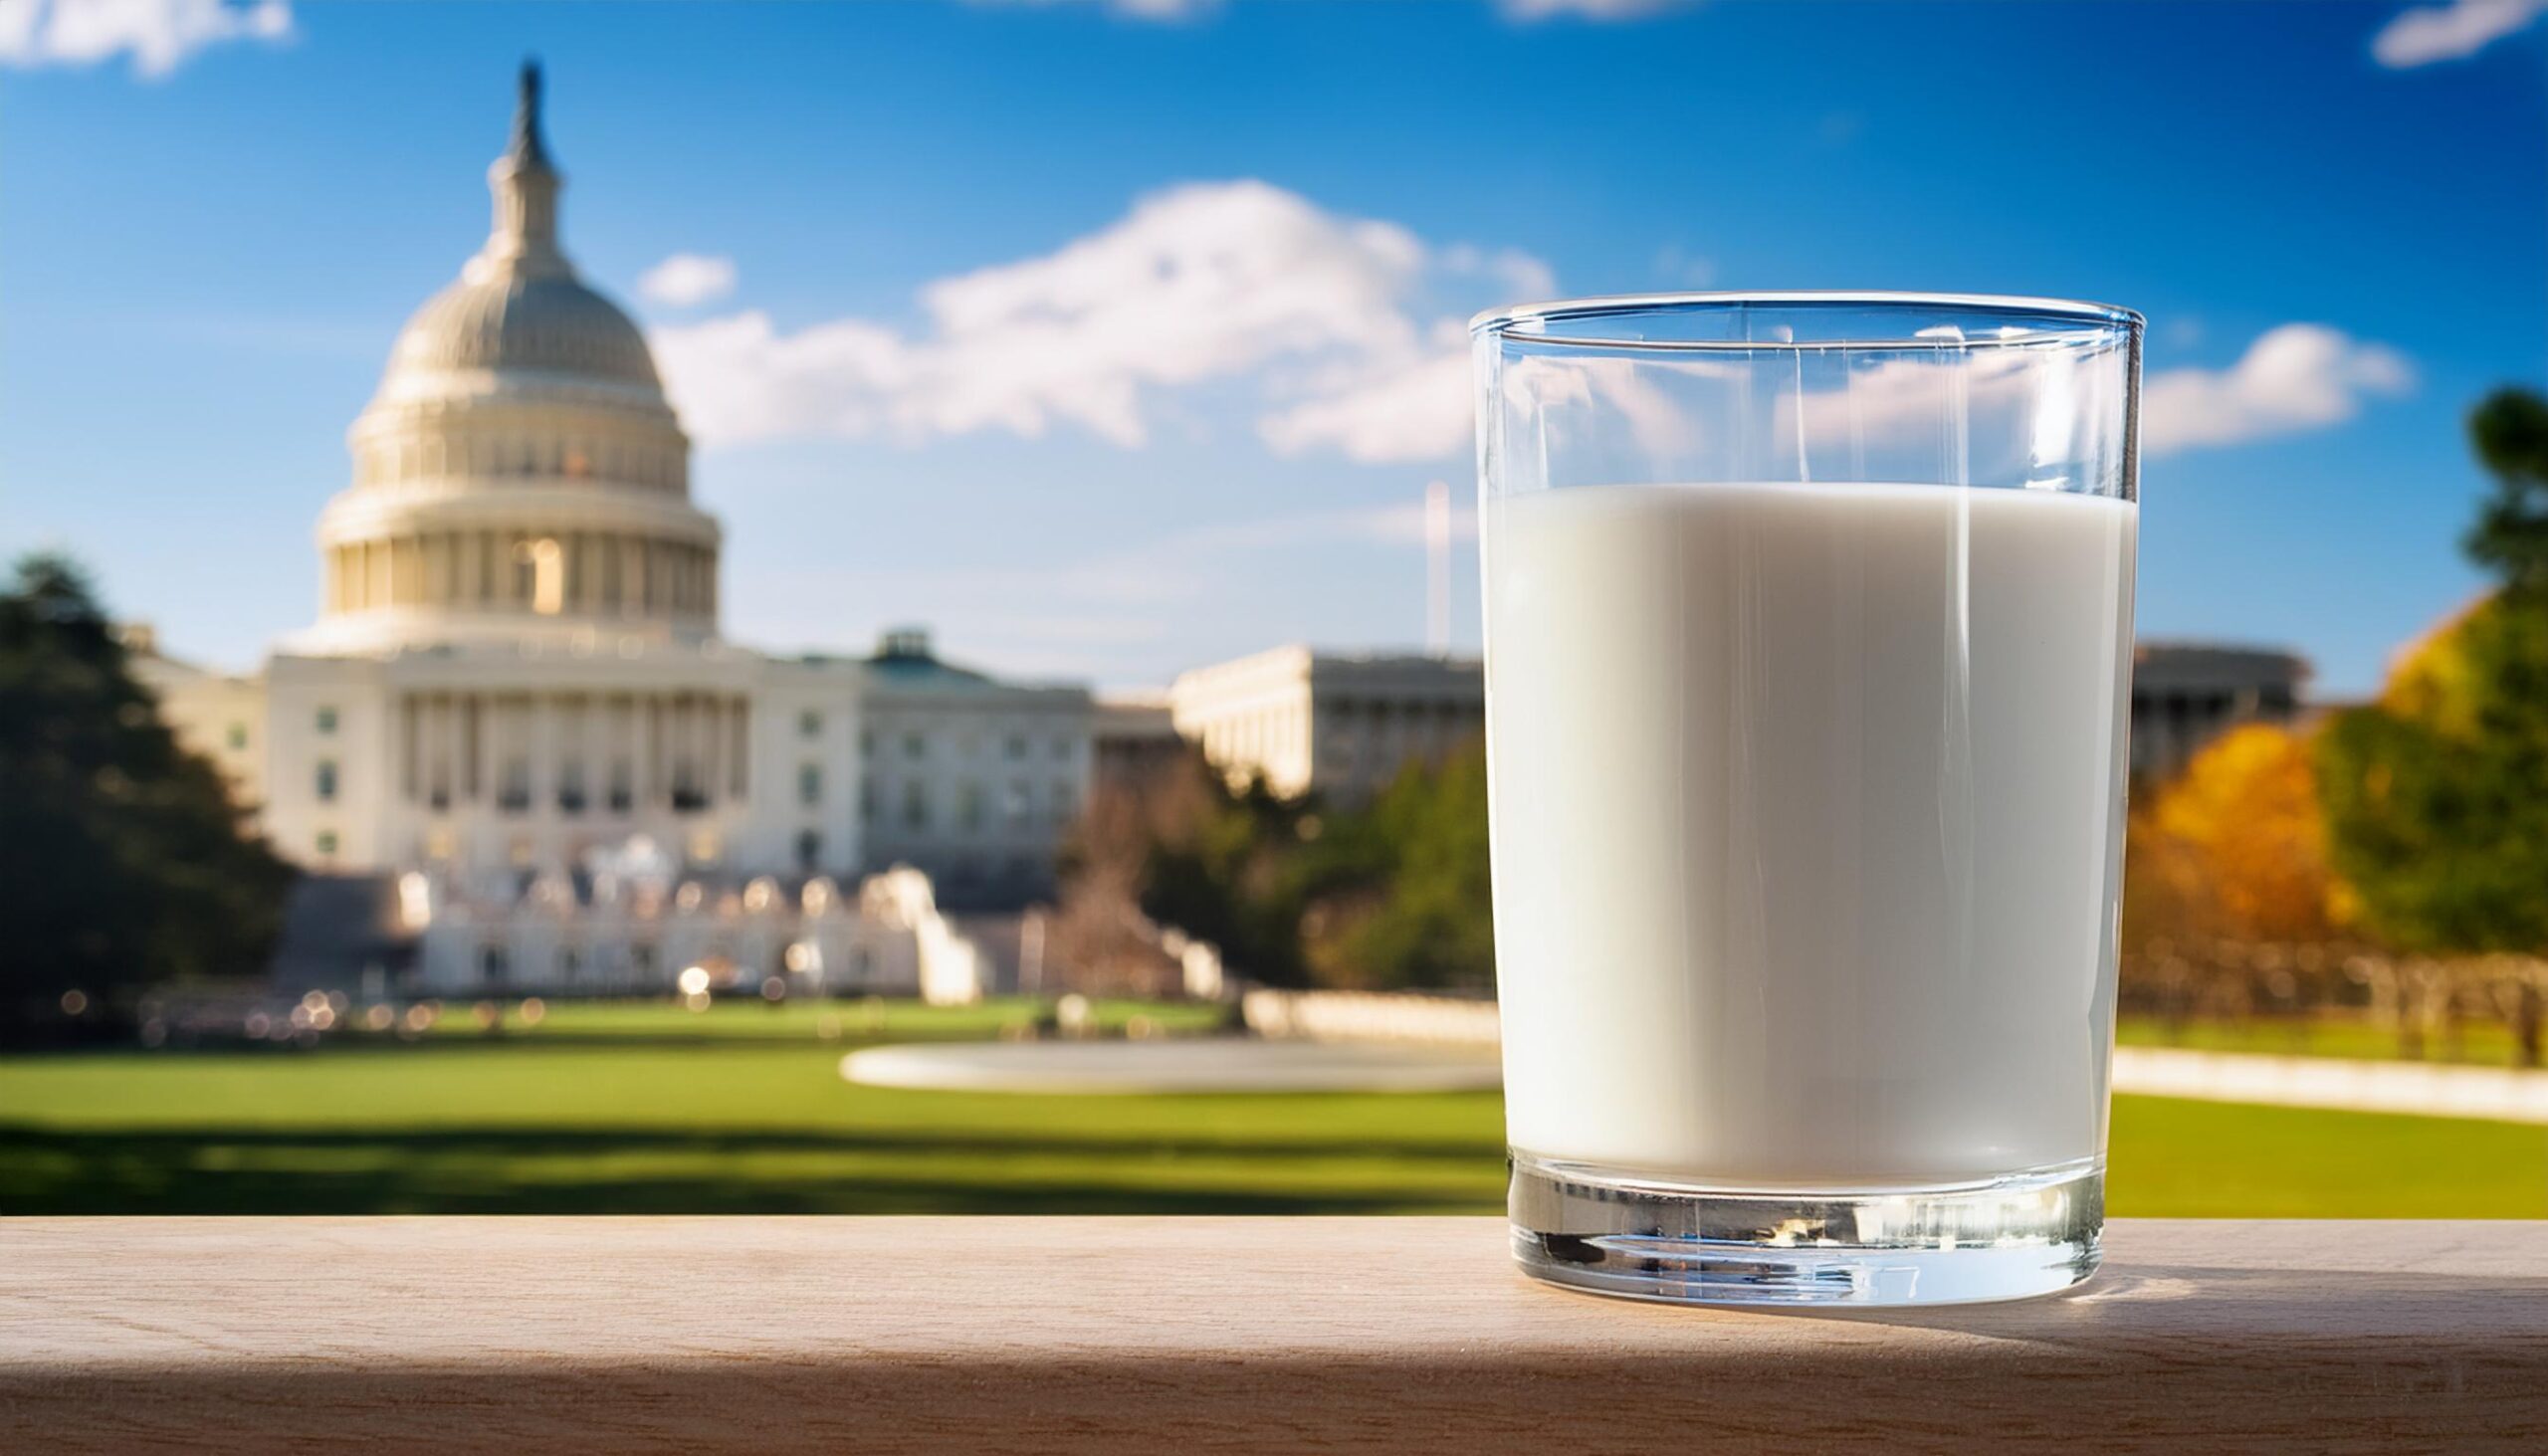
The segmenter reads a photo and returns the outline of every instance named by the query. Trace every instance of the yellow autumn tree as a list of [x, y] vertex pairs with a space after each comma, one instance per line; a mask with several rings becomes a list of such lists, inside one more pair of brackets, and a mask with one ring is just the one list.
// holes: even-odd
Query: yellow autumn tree
[[2207, 746], [2135, 824], [2132, 839], [2134, 890], [2172, 908], [2185, 931], [2251, 942], [2312, 943], [2334, 938], [2352, 917], [2352, 896], [2329, 868], [2326, 828], [2316, 788], [2311, 744], [2302, 736], [2279, 727], [2253, 724], [2230, 730]]

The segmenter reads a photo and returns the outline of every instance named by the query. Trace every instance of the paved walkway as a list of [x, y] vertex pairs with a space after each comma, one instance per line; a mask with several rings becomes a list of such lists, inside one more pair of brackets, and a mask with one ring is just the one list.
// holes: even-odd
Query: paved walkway
[[1181, 1040], [932, 1044], [889, 1046], [851, 1052], [840, 1064], [844, 1079], [868, 1085], [925, 1089], [1092, 1094], [1348, 1092], [1423, 1092], [1485, 1090], [1501, 1085], [1496, 1049], [1195, 1037]]
[[2116, 1092], [2226, 1102], [2487, 1120], [2548, 1125], [2548, 1071], [2412, 1062], [2259, 1055], [2130, 1046], [2115, 1050], [2113, 1087]]
[[[1448, 1091], [1493, 1089], [1501, 1084], [1495, 1047], [1232, 1038], [1178, 1040], [937, 1044], [877, 1047], [850, 1053], [840, 1065], [845, 1079], [869, 1085], [925, 1089], [1106, 1094]], [[2500, 1121], [2548, 1126], [2548, 1072], [2420, 1063], [2240, 1054], [2126, 1046], [2114, 1053], [2114, 1092], [2234, 1103]]]

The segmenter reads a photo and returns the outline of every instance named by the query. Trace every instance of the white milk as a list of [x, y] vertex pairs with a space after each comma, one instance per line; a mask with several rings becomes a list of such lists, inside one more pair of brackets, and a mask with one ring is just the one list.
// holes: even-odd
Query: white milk
[[2111, 1027], [2136, 507], [2074, 494], [1927, 486], [1694, 486], [1554, 489], [1491, 502], [1484, 520], [1495, 909], [1510, 1140], [1520, 1150], [1713, 1186], [1855, 1189], [1988, 1177], [2100, 1153]]

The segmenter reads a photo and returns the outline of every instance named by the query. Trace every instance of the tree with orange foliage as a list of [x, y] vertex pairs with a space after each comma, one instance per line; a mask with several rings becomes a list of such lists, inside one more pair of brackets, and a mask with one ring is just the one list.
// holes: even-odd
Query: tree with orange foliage
[[2350, 892], [2329, 868], [2325, 829], [2317, 798], [2312, 748], [2306, 737], [2279, 727], [2252, 724], [2232, 730], [2206, 746], [2181, 775], [2132, 816], [2127, 835], [2127, 879], [2121, 936], [2127, 992], [2171, 1016], [2247, 1014], [2259, 997], [2289, 1008], [2309, 992], [2304, 983], [2342, 964], [2331, 943], [2342, 938], [2354, 909]]
[[2205, 930], [2224, 938], [2306, 944], [2333, 938], [2350, 916], [2350, 895], [2329, 869], [2325, 822], [2319, 806], [2311, 745], [2305, 737], [2279, 727], [2255, 724], [2234, 728], [2208, 745], [2160, 796], [2149, 816], [2150, 828], [2174, 850], [2156, 869], [2180, 878], [2178, 886], [2208, 904]]

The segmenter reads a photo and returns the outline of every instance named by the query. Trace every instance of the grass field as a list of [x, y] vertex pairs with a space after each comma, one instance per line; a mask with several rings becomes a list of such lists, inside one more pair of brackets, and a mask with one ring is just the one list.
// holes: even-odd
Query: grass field
[[[2395, 1060], [2401, 1057], [2398, 1034], [2358, 1015], [2325, 1015], [2282, 1019], [2262, 1018], [2238, 1021], [2203, 1021], [2173, 1024], [2151, 1017], [2122, 1017], [2117, 1028], [2117, 1041], [2123, 1045], [2171, 1046], [2213, 1051], [2341, 1058], [2352, 1060]], [[2515, 1046], [2510, 1032], [2501, 1021], [2463, 1021], [2448, 1039], [2438, 1038], [2424, 1047], [2421, 1059], [2473, 1065], [2512, 1066]]]
[[[660, 1006], [558, 1006], [537, 1026], [487, 1036], [446, 1026], [417, 1043], [336, 1041], [315, 1050], [91, 1053], [0, 1059], [0, 1212], [1490, 1212], [1501, 1206], [1500, 1108], [1494, 1094], [1122, 1098], [914, 1092], [849, 1086], [836, 1075], [841, 1052], [868, 1041], [990, 1035], [1033, 1014], [1015, 1002], [957, 1011], [851, 1005], [724, 1006], [700, 1015]], [[2548, 1216], [2548, 1130], [2496, 1124], [2253, 1108], [2126, 1097], [2115, 1102], [2110, 1209], [2119, 1215]], [[1209, 1014], [1113, 1004], [1102, 1015], [1195, 1026]]]

